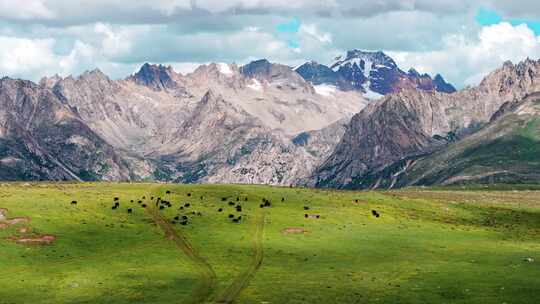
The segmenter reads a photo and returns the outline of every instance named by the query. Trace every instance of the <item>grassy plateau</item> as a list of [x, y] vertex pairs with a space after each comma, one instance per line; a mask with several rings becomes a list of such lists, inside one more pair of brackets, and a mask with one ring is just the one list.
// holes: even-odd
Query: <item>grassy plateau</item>
[[385, 192], [361, 192], [237, 185], [198, 185], [71, 183], [9, 183], [0, 185], [0, 303], [347, 303], [494, 303], [523, 304], [540, 303], [540, 192], [534, 188], [448, 188], [426, 189], [414, 188]]

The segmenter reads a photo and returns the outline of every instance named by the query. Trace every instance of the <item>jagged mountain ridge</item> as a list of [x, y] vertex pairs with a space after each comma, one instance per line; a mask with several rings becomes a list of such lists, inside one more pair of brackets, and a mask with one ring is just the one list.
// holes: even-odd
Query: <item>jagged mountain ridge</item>
[[381, 100], [371, 104], [352, 119], [343, 138], [329, 158], [318, 168], [313, 176], [314, 186], [327, 187], [366, 188], [379, 186], [377, 179], [372, 179], [396, 164], [402, 168], [404, 162], [446, 148], [449, 142], [464, 138], [490, 121], [492, 115], [498, 111], [505, 102], [523, 98], [529, 94], [540, 91], [540, 61], [527, 60], [516, 65], [508, 62], [485, 78], [478, 87], [468, 88], [453, 94], [410, 90], [388, 96]]
[[446, 82], [442, 76], [438, 74], [432, 79], [430, 75], [426, 74], [420, 74], [416, 70], [412, 69], [407, 72], [402, 71], [397, 65], [393, 59], [381, 51], [373, 52], [358, 50], [351, 50], [344, 56], [338, 56], [331, 65], [326, 66], [313, 61], [305, 63], [295, 69], [302, 77], [315, 85], [330, 85], [335, 86], [343, 90], [356, 90], [365, 93], [370, 97], [377, 97], [377, 95], [386, 95], [392, 93], [397, 93], [409, 89], [417, 89], [427, 91], [435, 91], [447, 93], [453, 93], [457, 91], [452, 85]]
[[123, 80], [111, 80], [99, 70], [87, 72], [78, 77], [55, 77], [43, 79], [40, 83], [40, 90], [49, 90], [95, 132], [115, 149], [131, 172], [129, 179], [139, 180], [152, 179], [181, 182], [231, 182], [288, 184], [307, 177], [327, 154], [314, 155], [307, 152], [307, 148], [294, 145], [291, 140], [297, 133], [321, 129], [337, 121], [349, 118], [365, 106], [366, 102], [359, 93], [338, 91], [329, 95], [318, 94], [311, 85], [289, 67], [261, 60], [242, 67], [220, 63], [203, 65], [191, 73], [184, 75], [177, 73], [170, 67], [146, 64], [135, 74]]

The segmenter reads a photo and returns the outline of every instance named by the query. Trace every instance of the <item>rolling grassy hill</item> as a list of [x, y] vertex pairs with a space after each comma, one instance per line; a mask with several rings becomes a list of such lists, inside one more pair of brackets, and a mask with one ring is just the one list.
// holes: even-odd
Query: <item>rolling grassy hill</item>
[[[540, 303], [540, 205], [537, 191], [486, 191], [408, 189], [388, 192], [355, 192], [235, 185], [104, 184], [96, 183], [66, 184], [19, 184], [0, 185], [0, 207], [5, 218], [0, 217], [0, 303], [428, 303]], [[236, 224], [229, 218], [229, 214], [242, 219]], [[270, 206], [262, 208], [263, 199], [270, 201]], [[112, 210], [116, 196], [120, 206]], [[15, 217], [20, 223], [10, 225]], [[36, 244], [37, 240], [51, 242]], [[163, 201], [156, 204], [157, 196]]]

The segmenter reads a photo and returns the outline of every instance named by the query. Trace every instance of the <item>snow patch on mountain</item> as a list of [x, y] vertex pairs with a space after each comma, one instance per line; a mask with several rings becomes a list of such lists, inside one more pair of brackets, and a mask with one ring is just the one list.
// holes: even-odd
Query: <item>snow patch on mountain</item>
[[337, 88], [337, 87], [333, 85], [321, 84], [322, 85], [317, 85], [313, 86], [317, 94], [328, 97], [333, 96], [335, 92], [336, 94]]
[[233, 71], [230, 66], [226, 63], [218, 63], [217, 65], [220, 73], [224, 75], [229, 76], [233, 75]]
[[254, 78], [252, 78], [250, 83], [247, 84], [247, 87], [255, 91], [261, 92], [263, 91], [263, 87], [260, 81]]

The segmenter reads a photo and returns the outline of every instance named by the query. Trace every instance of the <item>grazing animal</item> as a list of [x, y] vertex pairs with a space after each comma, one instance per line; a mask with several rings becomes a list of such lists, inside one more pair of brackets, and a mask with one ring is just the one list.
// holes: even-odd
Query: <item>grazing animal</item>
[[244, 201], [248, 201], [248, 200], [247, 196], [244, 200]]
[[142, 198], [143, 200], [147, 198], [145, 197], [144, 195]]
[[316, 218], [319, 219], [320, 217], [320, 215], [316, 215]]
[[116, 197], [115, 196], [114, 201], [118, 201], [119, 199], [120, 198]]
[[128, 209], [127, 210], [128, 213], [132, 213], [132, 209], [130, 208]]
[[183, 215], [182, 218], [183, 220], [187, 220], [189, 218], [185, 215]]
[[155, 198], [152, 196], [151, 199], [152, 200]]
[[190, 197], [191, 197], [192, 194], [191, 193], [187, 193], [187, 196]]
[[77, 201], [73, 201], [72, 200], [71, 205], [77, 205]]
[[135, 200], [130, 200], [131, 203], [135, 202], [133, 201]]
[[283, 198], [282, 196], [281, 202], [284, 202], [285, 200], [284, 196]]
[[145, 204], [140, 205], [144, 208], [146, 208], [148, 206]]
[[218, 211], [219, 212], [223, 212], [223, 208], [219, 208]]
[[138, 204], [141, 204], [143, 202], [140, 200], [139, 199]]
[[236, 205], [236, 210], [237, 212], [241, 212], [242, 210], [242, 208], [239, 204], [237, 207]]
[[170, 194], [171, 193], [168, 189], [166, 192], [166, 194]]
[[236, 199], [237, 203], [240, 199], [238, 196]]
[[355, 199], [355, 202], [358, 203], [360, 201], [357, 199]]
[[228, 203], [230, 206], [234, 206], [236, 204], [234, 202], [230, 202]]
[[200, 196], [200, 200], [203, 200], [205, 198], [202, 196]]
[[270, 201], [266, 201], [264, 204], [265, 207], [270, 207], [271, 205]]
[[191, 206], [189, 205], [191, 204], [187, 203], [183, 206], [187, 208]]
[[228, 218], [229, 217], [230, 218], [234, 218], [234, 215], [233, 214], [229, 214]]
[[238, 220], [241, 220], [242, 218], [242, 216], [240, 216], [239, 215]]
[[311, 208], [308, 206], [304, 206], [304, 210], [308, 210]]
[[238, 219], [234, 219], [232, 220], [234, 223], [238, 223], [240, 221]]
[[260, 204], [260, 208], [264, 208], [264, 204]]
[[187, 221], [183, 221], [182, 223], [181, 221], [181, 225], [185, 226], [189, 223]]
[[377, 218], [381, 217], [380, 216], [380, 215], [376, 210], [372, 210], [372, 215], [376, 217]]
[[308, 218], [310, 216], [307, 214], [305, 214], [305, 218]]
[[159, 206], [159, 210], [163, 210], [164, 208], [164, 206]]
[[175, 216], [174, 219], [175, 220], [179, 220], [180, 217], [179, 216]]
[[182, 206], [178, 209], [183, 210], [185, 208]]
[[228, 199], [226, 197], [222, 197], [221, 200], [221, 201], [225, 201]]

